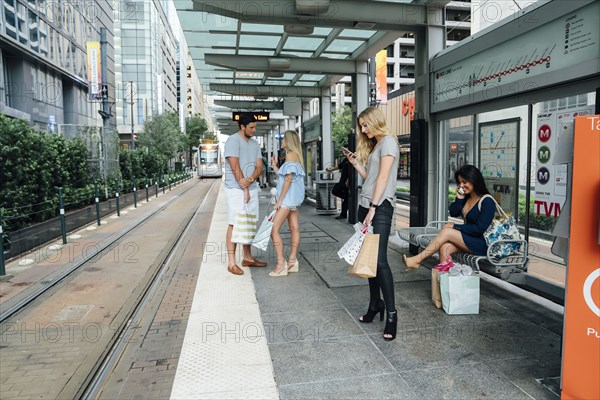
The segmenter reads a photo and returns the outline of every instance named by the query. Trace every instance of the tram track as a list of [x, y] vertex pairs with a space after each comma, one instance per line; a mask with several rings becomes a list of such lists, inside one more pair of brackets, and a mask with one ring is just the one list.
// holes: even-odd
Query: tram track
[[[8, 301], [2, 305], [3, 310], [0, 313], [0, 323], [2, 323], [20, 312], [31, 303], [48, 292], [66, 279], [73, 276], [74, 273], [93, 259], [103, 254], [122, 239], [136, 229], [142, 226], [156, 214], [160, 209], [148, 215], [143, 219], [132, 225], [126, 230], [102, 244], [102, 247], [95, 246], [91, 252], [86, 252], [84, 257], [66, 270], [60, 273], [42, 285], [38, 285], [38, 287], [31, 290], [24, 291], [16, 301]], [[162, 208], [166, 207], [193, 188], [189, 187], [175, 197], [169, 200]], [[1, 328], [0, 333], [4, 333]]]
[[[67, 342], [67, 346], [53, 348], [50, 343], [42, 342], [40, 347], [47, 348], [47, 352], [57, 351], [56, 357], [50, 359], [60, 358], [60, 368], [55, 364], [48, 363], [48, 373], [42, 378], [53, 381], [54, 385], [43, 398], [96, 398], [107, 376], [114, 367], [137, 326], [137, 322], [173, 264], [173, 259], [191, 224], [195, 221], [199, 210], [206, 207], [206, 200], [211, 191], [218, 187], [220, 180], [215, 180], [209, 187], [199, 188], [198, 184], [186, 188], [153, 212], [107, 241], [56, 277], [48, 284], [25, 293], [10, 308], [2, 310], [1, 329], [3, 353], [9, 359], [30, 352], [16, 368], [36, 368], [29, 358], [41, 358], [42, 364], [46, 361], [38, 348], [34, 349], [21, 335], [21, 340], [11, 336], [15, 326], [19, 327], [26, 321], [38, 321], [40, 314], [51, 315], [64, 304], [69, 304], [67, 292], [84, 290], [102, 292], [106, 287], [107, 297], [114, 287], [131, 285], [130, 291], [119, 289], [128, 296], [119, 300], [109, 299], [103, 302], [88, 301], [105, 315], [97, 314], [91, 324], [102, 328], [102, 334], [96, 344]], [[92, 274], [98, 274], [98, 260], [111, 246], [136, 232], [139, 238], [151, 236], [145, 246], [151, 246], [154, 233], [142, 235], [140, 229], [153, 222], [153, 227], [165, 225], [164, 219], [173, 219], [174, 226], [162, 240], [167, 242], [152, 255], [141, 260], [135, 267], [143, 271], [142, 275], [132, 275], [136, 282], [123, 282], [122, 278], [105, 277], [103, 281], [97, 283], [98, 288], [86, 288], [86, 279], [90, 274], [86, 269], [95, 270]], [[85, 296], [75, 292], [73, 303], [86, 303]], [[161, 212], [170, 210], [178, 213], [176, 218], [170, 218]], [[126, 274], [129, 264], [116, 267], [121, 275]], [[76, 331], [69, 332], [71, 336], [87, 333], [77, 325]], [[42, 340], [44, 326], [58, 325], [53, 318], [42, 326]], [[60, 357], [60, 351], [66, 351], [74, 360], [69, 363], [68, 357]], [[47, 306], [51, 303], [60, 303], [53, 308]], [[154, 221], [154, 217], [163, 218], [162, 222]], [[101, 307], [105, 302], [112, 307]], [[46, 306], [51, 310], [39, 311]], [[37, 332], [34, 342], [39, 342]], [[20, 376], [13, 371], [17, 381]], [[78, 357], [74, 357], [76, 352], [80, 353]], [[189, 193], [195, 189], [198, 193]], [[199, 200], [190, 202], [190, 198]]]
[[204, 208], [206, 200], [209, 198], [210, 193], [215, 187], [216, 183], [213, 183], [204, 197], [200, 205], [187, 221], [169, 252], [161, 266], [156, 272], [153, 279], [149, 281], [139, 301], [133, 306], [130, 317], [119, 335], [116, 335], [116, 339], [104, 357], [101, 363], [86, 386], [83, 386], [75, 398], [90, 400], [98, 398], [106, 381], [123, 353], [128, 341], [133, 335], [151, 298], [156, 294], [160, 285], [168, 271], [174, 268], [173, 262], [182, 243], [183, 239], [187, 237], [190, 228], [200, 212]]

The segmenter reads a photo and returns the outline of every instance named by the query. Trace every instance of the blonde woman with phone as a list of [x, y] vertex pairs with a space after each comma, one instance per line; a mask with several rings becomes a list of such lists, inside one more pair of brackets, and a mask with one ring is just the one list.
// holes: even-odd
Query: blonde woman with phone
[[358, 318], [361, 323], [371, 323], [378, 313], [382, 321], [384, 310], [387, 315], [383, 337], [387, 341], [394, 340], [397, 332], [397, 312], [395, 306], [395, 297], [392, 273], [387, 258], [387, 249], [395, 203], [396, 177], [399, 155], [399, 146], [396, 135], [389, 128], [386, 123], [384, 114], [378, 108], [370, 107], [360, 113], [357, 119], [358, 127], [358, 143], [357, 152], [353, 153], [344, 147], [342, 151], [352, 165], [364, 180], [359, 201], [358, 219], [366, 226], [372, 225], [374, 233], [380, 235], [379, 242], [376, 277], [369, 279], [370, 300], [367, 313]]

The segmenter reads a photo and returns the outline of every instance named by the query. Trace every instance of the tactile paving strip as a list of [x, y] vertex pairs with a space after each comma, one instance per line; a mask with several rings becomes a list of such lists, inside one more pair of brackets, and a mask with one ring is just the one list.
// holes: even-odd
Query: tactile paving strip
[[187, 328], [171, 394], [171, 399], [279, 399], [278, 392], [274, 377], [271, 359], [249, 268], [244, 268], [245, 274], [241, 276], [231, 275], [226, 268], [227, 263], [224, 255], [227, 214], [223, 192], [221, 188], [209, 232]]

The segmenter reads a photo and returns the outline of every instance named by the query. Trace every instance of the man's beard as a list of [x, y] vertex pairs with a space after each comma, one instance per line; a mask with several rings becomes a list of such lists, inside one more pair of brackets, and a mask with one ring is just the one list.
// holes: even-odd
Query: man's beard
[[253, 137], [254, 136], [250, 135], [244, 131], [243, 134], [244, 132], [245, 137], [249, 139]]

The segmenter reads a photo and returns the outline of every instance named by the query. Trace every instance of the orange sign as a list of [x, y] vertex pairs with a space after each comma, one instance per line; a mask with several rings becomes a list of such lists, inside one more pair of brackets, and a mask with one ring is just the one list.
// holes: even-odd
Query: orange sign
[[569, 256], [568, 262], [563, 345], [562, 387], [561, 399], [600, 399], [600, 243], [600, 206], [600, 115], [575, 117], [572, 199]]
[[376, 55], [376, 99], [380, 102], [384, 104], [387, 102], [387, 50], [385, 49], [380, 51]]
[[414, 118], [415, 106], [415, 100], [414, 96], [408, 99], [404, 99], [402, 102], [402, 115], [406, 116], [406, 115], [410, 113], [410, 118], [411, 122]]

